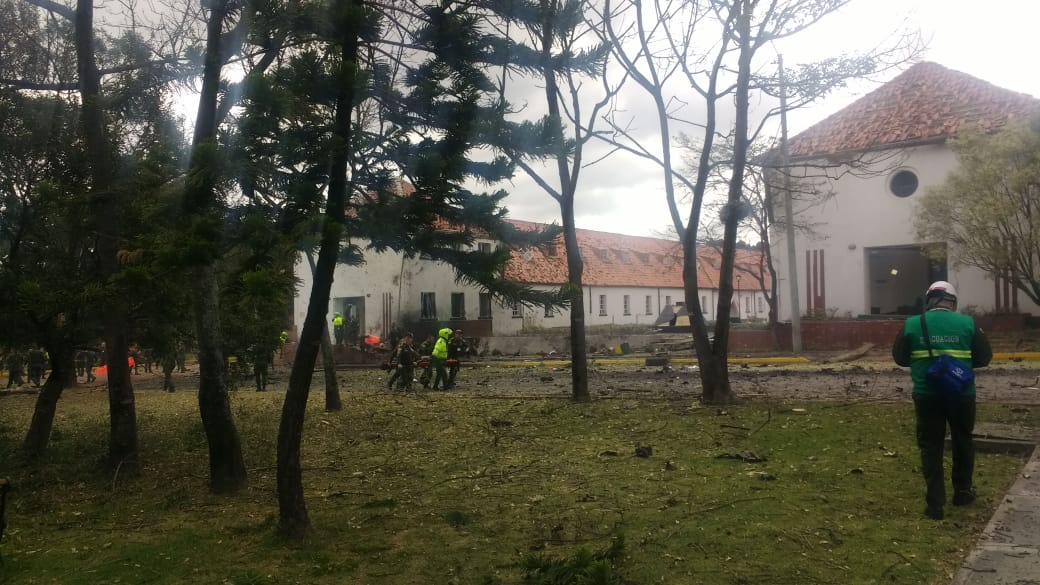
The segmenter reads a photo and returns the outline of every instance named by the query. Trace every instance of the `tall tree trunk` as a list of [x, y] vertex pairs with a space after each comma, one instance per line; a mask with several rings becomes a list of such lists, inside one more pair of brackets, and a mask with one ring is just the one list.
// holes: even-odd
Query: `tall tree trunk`
[[[281, 533], [292, 538], [304, 538], [312, 529], [303, 494], [300, 448], [307, 401], [323, 330], [327, 334], [327, 316], [332, 284], [344, 228], [344, 218], [349, 189], [348, 174], [351, 139], [351, 116], [354, 104], [357, 70], [358, 42], [352, 25], [361, 23], [343, 22], [339, 26], [343, 77], [339, 80], [333, 134], [328, 197], [319, 251], [306, 315], [288, 385], [278, 434], [277, 482], [279, 505], [279, 528]], [[349, 14], [348, 8], [357, 8], [352, 0], [346, 0], [340, 14]]]
[[[568, 270], [568, 282], [570, 302], [570, 328], [572, 399], [578, 402], [590, 401], [588, 383], [587, 349], [585, 328], [582, 278], [584, 266], [577, 240], [574, 212], [574, 200], [578, 175], [581, 164], [581, 150], [580, 145], [575, 152], [573, 171], [567, 154], [558, 154], [556, 158], [557, 172], [560, 183], [560, 191], [556, 196], [561, 212]], [[543, 1], [541, 7], [544, 17], [540, 32], [542, 63], [542, 76], [545, 82], [545, 94], [550, 117], [558, 125], [563, 118], [558, 100], [559, 90], [557, 82], [557, 72], [554, 68], [552, 50], [558, 26], [559, 3]], [[562, 127], [557, 125], [557, 129], [562, 140]]]
[[61, 395], [70, 371], [74, 376], [73, 359], [73, 350], [70, 344], [61, 339], [56, 339], [46, 345], [46, 349], [50, 357], [51, 363], [51, 373], [44, 384], [37, 398], [32, 419], [23, 444], [23, 451], [30, 457], [37, 457], [45, 451], [48, 445], [56, 410], [56, 405]]
[[[751, 60], [753, 53], [750, 36], [752, 3], [747, 0], [738, 0], [741, 6], [738, 18], [736, 35], [739, 43], [738, 74], [734, 95], [736, 113], [735, 117], [732, 174], [730, 180], [727, 201], [724, 211], [724, 232], [719, 281], [720, 285], [718, 313], [715, 328], [715, 336], [710, 352], [705, 352], [700, 364], [702, 387], [702, 402], [709, 404], [724, 404], [734, 402], [736, 397], [732, 390], [728, 374], [728, 342], [730, 331], [730, 305], [733, 295], [733, 278], [736, 247], [737, 229], [747, 205], [743, 200], [743, 188], [748, 142], [748, 119]], [[687, 298], [691, 294], [687, 288]]]
[[[572, 399], [579, 402], [589, 402], [587, 346], [585, 333], [584, 302], [584, 294], [582, 281], [583, 269], [583, 262], [577, 240], [573, 209], [573, 204], [561, 206], [563, 210], [563, 224], [568, 270], [568, 285], [570, 289], [570, 331], [572, 390]], [[573, 203], [573, 198], [569, 201]]]
[[[214, 264], [219, 252], [219, 241], [203, 232], [210, 240], [210, 255], [193, 269], [193, 295], [199, 351], [200, 381], [198, 397], [200, 412], [209, 448], [210, 472], [210, 489], [217, 493], [232, 493], [246, 486], [247, 477], [239, 439], [230, 408], [224, 367], [218, 281]], [[185, 191], [185, 206], [188, 216], [197, 224], [205, 225], [219, 224], [218, 202], [215, 191], [218, 166], [216, 155], [217, 106], [222, 65], [225, 57], [222, 53], [222, 34], [229, 4], [224, 0], [212, 6], [207, 24], [207, 42], [201, 91], [193, 139], [191, 161]]]
[[[335, 359], [328, 328], [323, 326], [321, 338], [321, 350], [325, 383], [325, 411], [330, 412], [343, 410], [336, 374]], [[313, 282], [316, 266], [312, 255], [309, 251], [305, 253], [307, 258]]]
[[342, 403], [339, 390], [336, 371], [335, 359], [328, 328], [323, 326], [322, 330], [321, 347], [325, 384], [325, 411], [330, 412], [342, 410]]
[[198, 346], [198, 356], [200, 375], [198, 398], [200, 414], [208, 443], [210, 478], [210, 490], [216, 493], [234, 493], [247, 485], [247, 476], [239, 437], [233, 420], [226, 383], [224, 358], [221, 345], [222, 335], [219, 313], [219, 292], [213, 266], [208, 264], [194, 268], [193, 288]]
[[[78, 0], [74, 21], [77, 68], [80, 84], [81, 107], [84, 138], [90, 169], [91, 180], [92, 214], [98, 235], [96, 250], [102, 283], [109, 284], [119, 270], [117, 254], [120, 244], [120, 228], [118, 220], [118, 202], [112, 190], [115, 173], [115, 158], [114, 147], [110, 142], [101, 102], [100, 76], [94, 53], [93, 0]], [[107, 359], [110, 421], [109, 465], [123, 469], [136, 468], [138, 448], [135, 402], [127, 359], [128, 342], [126, 333], [127, 301], [118, 291], [113, 291], [104, 312], [103, 325]]]

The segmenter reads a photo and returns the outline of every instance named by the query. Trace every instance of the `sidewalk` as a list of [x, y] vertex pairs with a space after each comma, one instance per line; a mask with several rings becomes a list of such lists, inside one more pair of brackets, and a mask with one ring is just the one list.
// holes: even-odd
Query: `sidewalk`
[[953, 585], [1040, 585], [1040, 447], [1036, 447], [1017, 479], [1002, 500], [973, 550], [968, 556], [953, 580]]

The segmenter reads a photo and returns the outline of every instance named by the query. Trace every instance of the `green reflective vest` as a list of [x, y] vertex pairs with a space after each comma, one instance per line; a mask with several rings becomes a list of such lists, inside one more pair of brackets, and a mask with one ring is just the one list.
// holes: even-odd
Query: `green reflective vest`
[[[974, 320], [971, 316], [944, 310], [932, 310], [927, 313], [927, 325], [933, 357], [929, 357], [929, 352], [924, 342], [920, 319], [920, 315], [909, 317], [904, 324], [903, 334], [910, 343], [911, 366], [911, 376], [913, 384], [913, 395], [929, 395], [937, 393], [927, 386], [925, 376], [926, 370], [936, 357], [942, 354], [950, 355], [970, 365], [972, 364], [972, 344], [976, 329]], [[975, 395], [975, 387], [973, 383], [966, 394]]]

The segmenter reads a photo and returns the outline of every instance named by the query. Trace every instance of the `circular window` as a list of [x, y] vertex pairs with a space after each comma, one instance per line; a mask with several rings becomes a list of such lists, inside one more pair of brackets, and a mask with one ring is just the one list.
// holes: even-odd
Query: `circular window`
[[911, 195], [917, 190], [919, 183], [917, 175], [913, 172], [909, 170], [902, 170], [897, 172], [891, 177], [889, 185], [891, 192], [898, 197], [907, 197]]

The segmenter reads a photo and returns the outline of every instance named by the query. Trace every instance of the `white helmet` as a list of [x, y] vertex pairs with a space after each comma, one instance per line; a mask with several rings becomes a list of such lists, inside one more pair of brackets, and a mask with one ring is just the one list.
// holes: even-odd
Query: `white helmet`
[[957, 292], [952, 284], [946, 281], [936, 281], [930, 285], [926, 293], [926, 297], [936, 294], [943, 294], [955, 297], [957, 296]]
[[946, 281], [936, 281], [930, 285], [926, 293], [925, 298], [931, 306], [942, 301], [948, 301], [956, 304], [957, 300], [957, 293], [953, 285]]

